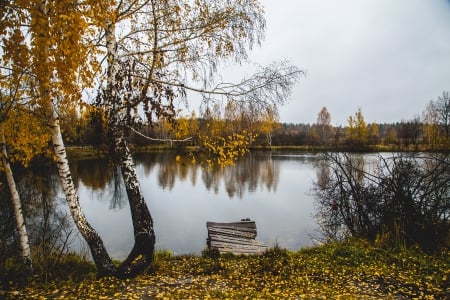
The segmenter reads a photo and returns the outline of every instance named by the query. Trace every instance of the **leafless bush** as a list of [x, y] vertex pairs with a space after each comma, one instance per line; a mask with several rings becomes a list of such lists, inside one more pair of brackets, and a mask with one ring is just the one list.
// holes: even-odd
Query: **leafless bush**
[[394, 154], [388, 158], [378, 154], [375, 164], [368, 166], [364, 166], [358, 156], [342, 153], [325, 154], [321, 168], [327, 171], [322, 171], [313, 189], [318, 212], [317, 217], [324, 233], [330, 238], [342, 238], [346, 236], [353, 236], [394, 245], [420, 245], [423, 249], [432, 250], [444, 245], [448, 245], [450, 224], [450, 160], [447, 154], [428, 154], [416, 155]]

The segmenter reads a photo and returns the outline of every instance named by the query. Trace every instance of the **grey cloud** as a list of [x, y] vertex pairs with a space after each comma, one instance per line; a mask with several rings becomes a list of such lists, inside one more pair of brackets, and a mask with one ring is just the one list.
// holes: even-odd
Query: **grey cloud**
[[326, 106], [332, 115], [333, 123], [345, 124], [347, 117], [361, 107], [367, 122], [393, 122], [414, 117], [422, 111], [429, 100], [439, 96], [443, 90], [450, 90], [450, 1], [399, 0], [346, 0], [342, 1], [330, 0], [285, 0], [281, 1], [263, 0], [267, 18], [267, 37], [261, 48], [254, 51], [251, 59], [260, 63], [268, 63], [273, 60], [283, 58], [289, 59], [308, 72], [308, 76], [295, 88], [288, 105], [281, 109], [281, 117], [284, 122], [313, 123], [322, 106]]

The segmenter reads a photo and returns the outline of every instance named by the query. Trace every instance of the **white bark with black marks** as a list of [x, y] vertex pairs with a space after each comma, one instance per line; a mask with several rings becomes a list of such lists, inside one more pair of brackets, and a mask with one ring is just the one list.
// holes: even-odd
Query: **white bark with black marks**
[[30, 247], [28, 235], [20, 197], [16, 187], [15, 181], [9, 161], [5, 141], [5, 137], [3, 127], [2, 129], [2, 139], [1, 143], [2, 147], [2, 159], [3, 163], [4, 171], [6, 175], [7, 183], [10, 191], [12, 203], [14, 208], [16, 223], [19, 235], [19, 239], [22, 252], [22, 256], [26, 270], [31, 273], [32, 269], [32, 260]]
[[110, 139], [111, 146], [110, 151], [115, 164], [119, 166], [121, 171], [130, 207], [134, 232], [135, 243], [130, 253], [127, 258], [119, 267], [115, 275], [120, 278], [128, 278], [136, 276], [147, 268], [153, 262], [153, 254], [155, 242], [155, 235], [153, 225], [153, 221], [149, 210], [142, 193], [139, 181], [136, 174], [133, 160], [124, 133], [125, 128], [121, 121], [125, 116], [122, 106], [122, 101], [120, 93], [120, 82], [117, 81], [117, 75], [120, 67], [119, 65], [117, 49], [117, 42], [115, 38], [115, 25], [111, 21], [106, 28], [106, 32], [107, 60], [108, 64], [107, 75], [107, 83], [104, 102], [108, 125], [108, 135]]
[[122, 134], [115, 139], [115, 151], [118, 151], [117, 155], [120, 159], [120, 166], [130, 206], [135, 242], [134, 246], [127, 258], [119, 267], [116, 274], [117, 277], [124, 278], [134, 277], [146, 269], [152, 263], [155, 241], [155, 234], [153, 226], [153, 221], [149, 210], [142, 193], [139, 181], [136, 174], [133, 160], [128, 145]]
[[107, 276], [115, 274], [115, 267], [104, 246], [103, 242], [97, 232], [92, 227], [87, 220], [81, 208], [77, 192], [74, 185], [70, 170], [65, 147], [60, 128], [59, 119], [55, 111], [54, 112], [49, 124], [53, 146], [54, 154], [56, 158], [57, 165], [59, 176], [61, 180], [61, 184], [74, 222], [82, 236], [86, 241], [90, 249], [92, 256], [97, 268], [99, 276]]

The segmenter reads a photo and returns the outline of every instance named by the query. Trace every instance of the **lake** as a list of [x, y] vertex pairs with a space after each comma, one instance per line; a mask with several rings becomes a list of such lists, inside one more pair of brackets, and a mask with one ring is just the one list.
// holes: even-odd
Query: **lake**
[[[257, 239], [271, 246], [276, 244], [287, 249], [294, 250], [313, 244], [310, 235], [317, 235], [317, 226], [314, 220], [314, 200], [309, 194], [317, 175], [315, 164], [320, 158], [320, 154], [298, 153], [253, 152], [229, 167], [210, 170], [197, 164], [176, 162], [175, 153], [152, 153], [135, 155], [136, 169], [146, 201], [153, 217], [156, 236], [156, 249], [169, 249], [175, 254], [199, 254], [205, 248], [207, 235], [206, 221], [228, 222], [249, 218], [256, 221], [258, 233]], [[88, 220], [101, 236], [111, 256], [116, 259], [124, 259], [133, 246], [133, 234], [130, 213], [123, 185], [115, 184], [114, 176], [109, 170], [107, 162], [99, 159], [72, 161], [71, 169], [79, 194], [80, 202]], [[65, 198], [60, 191], [57, 197]]]

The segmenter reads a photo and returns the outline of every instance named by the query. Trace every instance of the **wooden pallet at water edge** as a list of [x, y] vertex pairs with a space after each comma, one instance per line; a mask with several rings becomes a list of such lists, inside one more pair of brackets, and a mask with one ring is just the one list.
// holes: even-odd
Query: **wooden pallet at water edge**
[[255, 240], [257, 234], [256, 223], [248, 219], [244, 219], [237, 222], [228, 222], [224, 223], [214, 222], [206, 222], [208, 233], [207, 244], [210, 249], [217, 249], [220, 254], [227, 253], [232, 253], [236, 255], [246, 254], [247, 255], [264, 253], [269, 247], [262, 242]]

